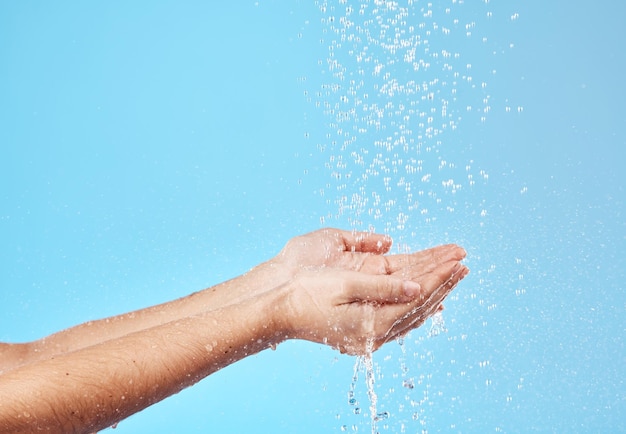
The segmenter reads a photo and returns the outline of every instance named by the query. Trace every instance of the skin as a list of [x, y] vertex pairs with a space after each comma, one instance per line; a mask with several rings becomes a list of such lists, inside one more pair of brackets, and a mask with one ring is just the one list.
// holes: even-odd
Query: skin
[[459, 262], [466, 256], [464, 250], [456, 245], [446, 245], [410, 254], [385, 255], [391, 248], [391, 239], [382, 235], [323, 229], [291, 240], [276, 257], [239, 277], [180, 299], [127, 314], [79, 325], [34, 342], [19, 344], [0, 344], [0, 433], [13, 433], [43, 431], [59, 433], [89, 433], [105, 428], [195, 383], [229, 364], [290, 339], [302, 339], [325, 344], [349, 354], [364, 354], [419, 326], [441, 307], [444, 299], [469, 270]]

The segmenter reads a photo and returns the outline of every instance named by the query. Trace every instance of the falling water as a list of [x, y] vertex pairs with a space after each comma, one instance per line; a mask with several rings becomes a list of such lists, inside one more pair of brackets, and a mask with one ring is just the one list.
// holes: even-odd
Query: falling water
[[[490, 80], [498, 76], [492, 58], [513, 49], [514, 44], [498, 41], [496, 27], [517, 20], [520, 16], [515, 12], [503, 16], [493, 10], [489, 0], [466, 5], [463, 0], [453, 0], [446, 2], [363, 0], [318, 0], [322, 30], [319, 42], [328, 48], [327, 56], [319, 62], [323, 67], [324, 81], [320, 88], [306, 93], [308, 100], [324, 113], [328, 127], [317, 143], [317, 150], [326, 156], [325, 166], [330, 175], [330, 181], [316, 192], [331, 206], [331, 211], [319, 218], [323, 225], [334, 219], [355, 229], [370, 230], [392, 234], [400, 252], [410, 251], [416, 238], [428, 245], [443, 238], [438, 223], [458, 214], [479, 228], [490, 215], [485, 201], [470, 195], [489, 183], [489, 175], [471, 157], [463, 130], [463, 124], [484, 125], [492, 112], [512, 113], [524, 111], [507, 100], [494, 97], [490, 92]], [[392, 416], [388, 411], [379, 412], [379, 400], [376, 390], [377, 369], [371, 353], [357, 360], [349, 395], [349, 402], [355, 416], [361, 413], [355, 390], [358, 373], [364, 369], [372, 433], [378, 432], [377, 423]], [[399, 412], [410, 412], [413, 420], [424, 429], [424, 408], [429, 399], [429, 378], [409, 376], [408, 357], [403, 343], [401, 358], [403, 389], [409, 393], [421, 385], [424, 396], [419, 399], [406, 398]], [[433, 338], [447, 331], [443, 316], [439, 313], [433, 317], [428, 336]], [[422, 227], [429, 226], [432, 239], [426, 239]], [[399, 432], [404, 432], [407, 422], [400, 422]], [[427, 349], [420, 357], [431, 357]]]

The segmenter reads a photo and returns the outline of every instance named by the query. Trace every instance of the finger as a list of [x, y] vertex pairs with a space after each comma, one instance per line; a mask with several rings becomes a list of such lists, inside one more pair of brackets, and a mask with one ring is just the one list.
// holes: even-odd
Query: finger
[[371, 253], [382, 254], [388, 252], [392, 244], [392, 240], [389, 236], [385, 235], [366, 232], [335, 230], [338, 236], [340, 236], [344, 246], [344, 251], [351, 252]]
[[[440, 281], [438, 286], [434, 288], [428, 297], [423, 300], [414, 308], [394, 322], [393, 326], [389, 330], [387, 334], [391, 336], [401, 333], [405, 333], [420, 326], [430, 317], [439, 311], [443, 310], [442, 304], [444, 300], [464, 277], [469, 273], [469, 269], [461, 264], [460, 267], [453, 267], [453, 271], [445, 281]], [[451, 268], [447, 265], [448, 270]], [[392, 339], [388, 335], [388, 339]], [[424, 282], [422, 286], [424, 289]]]
[[371, 275], [355, 272], [351, 272], [346, 280], [344, 284], [345, 294], [345, 303], [352, 303], [356, 301], [363, 301], [378, 304], [400, 303], [405, 304], [421, 296], [421, 286], [416, 282], [404, 280], [389, 276], [383, 275]]
[[429, 297], [438, 290], [439, 290], [443, 287], [448, 286], [452, 283], [456, 283], [462, 279], [470, 270], [458, 261], [448, 261], [438, 267], [430, 273], [423, 276], [419, 281], [424, 291], [427, 295]]
[[451, 264], [459, 263], [459, 261], [455, 259], [442, 258], [442, 262], [430, 262], [426, 261], [422, 263], [412, 265], [392, 273], [390, 274], [396, 277], [421, 282], [425, 279], [430, 282], [443, 271], [441, 267]]
[[448, 244], [431, 248], [410, 254], [390, 255], [386, 256], [388, 267], [388, 273], [394, 273], [400, 271], [408, 267], [417, 266], [428, 266], [432, 269], [444, 262], [454, 260], [459, 261], [466, 257], [466, 251], [460, 246], [453, 244]]
[[[402, 311], [396, 313], [395, 320], [385, 334], [387, 338], [419, 326], [425, 322], [428, 317], [435, 313], [443, 301], [461, 279], [470, 271], [465, 267], [458, 263], [448, 263], [438, 269], [430, 280], [421, 283], [423, 296], [421, 299], [416, 300]], [[388, 313], [392, 313], [396, 309], [388, 309]]]
[[[428, 277], [432, 278], [433, 273], [437, 273], [437, 271], [443, 264], [457, 262], [458, 255], [452, 251], [447, 254], [437, 259], [425, 259], [415, 263], [413, 263], [401, 269], [390, 272], [391, 266], [389, 266], [389, 261], [385, 261], [388, 268], [387, 273], [385, 273], [404, 280], [409, 280], [421, 282], [424, 279]], [[387, 256], [382, 256], [382, 258], [387, 258]]]
[[429, 273], [443, 263], [452, 260], [462, 260], [465, 256], [465, 251], [461, 247], [451, 244], [436, 247], [411, 254], [389, 255], [373, 255], [369, 254], [357, 256], [351, 255], [350, 260], [355, 264], [352, 268], [370, 274], [399, 274], [399, 278], [412, 280], [424, 274]]

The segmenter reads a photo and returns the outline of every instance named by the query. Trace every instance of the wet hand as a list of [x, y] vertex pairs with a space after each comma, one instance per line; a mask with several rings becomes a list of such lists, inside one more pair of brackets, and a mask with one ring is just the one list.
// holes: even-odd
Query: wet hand
[[[440, 308], [444, 299], [469, 270], [459, 262], [465, 255], [464, 249], [454, 245], [441, 246], [412, 254], [385, 256], [380, 255], [391, 246], [391, 240], [383, 236], [370, 236], [354, 243], [346, 243], [345, 231], [315, 233], [302, 237], [286, 247], [284, 251], [298, 251], [308, 246], [314, 251], [322, 251], [323, 255], [300, 256], [304, 262], [308, 258], [310, 265], [300, 267], [288, 285], [288, 296], [282, 316], [287, 337], [305, 339], [330, 345], [345, 353], [360, 354], [375, 350], [388, 341], [402, 335], [419, 326]], [[317, 266], [311, 264], [322, 259], [322, 264]]]
[[330, 228], [325, 228], [291, 239], [279, 254], [274, 259], [275, 264], [288, 269], [293, 277], [301, 268], [322, 267], [329, 267], [349, 270], [378, 271], [385, 265], [381, 263], [373, 263], [372, 259], [388, 252], [392, 244], [391, 238], [385, 235], [364, 232], [346, 231]]

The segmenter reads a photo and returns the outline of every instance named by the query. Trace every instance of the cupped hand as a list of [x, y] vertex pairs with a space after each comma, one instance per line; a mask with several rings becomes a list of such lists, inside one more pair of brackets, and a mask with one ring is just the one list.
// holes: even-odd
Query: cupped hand
[[291, 239], [281, 251], [273, 260], [274, 265], [287, 270], [293, 276], [303, 269], [313, 269], [322, 267], [358, 271], [369, 274], [395, 274], [404, 272], [408, 267], [416, 267], [423, 271], [427, 272], [436, 264], [447, 259], [462, 259], [465, 255], [464, 250], [456, 245], [446, 245], [409, 254], [387, 255], [392, 245], [392, 239], [386, 235], [367, 232], [347, 231], [331, 228], [325, 228]]
[[[290, 268], [293, 274], [302, 268], [319, 267], [329, 267], [353, 270], [367, 269], [373, 267], [368, 259], [374, 255], [381, 255], [388, 252], [392, 244], [391, 238], [385, 235], [365, 232], [347, 231], [330, 228], [325, 228], [307, 234], [292, 238], [285, 246], [275, 259], [277, 263]], [[379, 265], [372, 268], [379, 268]]]
[[297, 238], [284, 249], [285, 260], [299, 258], [292, 266], [300, 264], [288, 286], [288, 296], [283, 315], [286, 336], [328, 344], [346, 353], [361, 354], [375, 350], [386, 342], [419, 326], [440, 308], [444, 299], [469, 270], [459, 262], [465, 255], [464, 249], [454, 245], [441, 246], [411, 254], [382, 256], [391, 247], [391, 240], [387, 237], [370, 234], [355, 234], [334, 230], [327, 230], [321, 233], [314, 233]]

